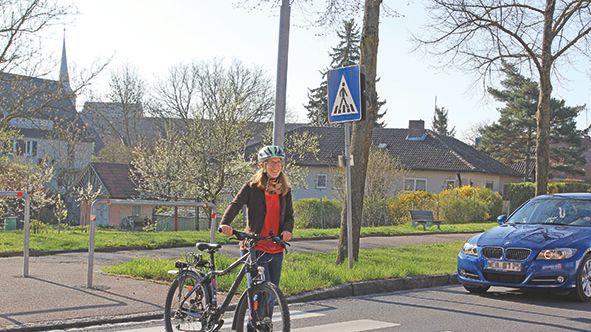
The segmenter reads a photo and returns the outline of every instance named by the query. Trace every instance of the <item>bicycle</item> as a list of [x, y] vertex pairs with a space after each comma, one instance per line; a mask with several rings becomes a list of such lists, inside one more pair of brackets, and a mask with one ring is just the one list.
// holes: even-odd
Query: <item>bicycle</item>
[[[166, 298], [164, 317], [166, 331], [201, 331], [212, 332], [219, 331], [224, 325], [223, 316], [245, 275], [249, 274], [251, 282], [247, 289], [243, 292], [236, 307], [232, 324], [232, 330], [242, 331], [290, 331], [290, 317], [287, 302], [283, 294], [277, 286], [265, 280], [264, 267], [258, 266], [258, 262], [265, 254], [256, 257], [255, 246], [258, 241], [270, 239], [286, 248], [289, 244], [276, 236], [262, 236], [241, 232], [234, 230], [233, 233], [237, 240], [245, 240], [249, 251], [223, 270], [216, 270], [215, 263], [215, 253], [223, 246], [219, 244], [205, 243], [197, 243], [196, 248], [209, 254], [209, 260], [204, 260], [202, 255], [194, 252], [188, 253], [186, 261], [176, 261], [175, 266], [178, 270], [168, 271], [179, 274], [172, 283]], [[229, 290], [223, 303], [218, 307], [217, 297], [216, 277], [226, 275], [240, 265], [243, 265]]]

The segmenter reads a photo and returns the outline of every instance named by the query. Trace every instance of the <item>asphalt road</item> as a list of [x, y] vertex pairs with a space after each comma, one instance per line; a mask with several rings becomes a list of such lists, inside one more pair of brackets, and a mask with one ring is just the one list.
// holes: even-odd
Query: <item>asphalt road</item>
[[[461, 286], [454, 285], [434, 288], [358, 297], [320, 301], [290, 305], [293, 331], [322, 332], [342, 332], [365, 331], [384, 332], [388, 331], [421, 332], [448, 332], [525, 331], [539, 332], [556, 331], [591, 331], [591, 304], [573, 302], [564, 297], [545, 293], [526, 293], [504, 288], [492, 288], [490, 292], [482, 296], [466, 293]], [[153, 321], [140, 324], [104, 326], [85, 331], [105, 332], [110, 331], [143, 332], [153, 332], [162, 331], [162, 321]]]

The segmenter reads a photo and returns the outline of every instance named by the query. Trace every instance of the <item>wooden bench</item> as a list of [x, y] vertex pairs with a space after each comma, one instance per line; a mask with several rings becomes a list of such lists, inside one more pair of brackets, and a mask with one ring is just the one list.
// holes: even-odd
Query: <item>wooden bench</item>
[[422, 226], [424, 230], [436, 224], [438, 230], [442, 230], [440, 228], [441, 221], [434, 220], [433, 212], [429, 210], [411, 210], [410, 212], [412, 224], [412, 227], [415, 228], [420, 225]]

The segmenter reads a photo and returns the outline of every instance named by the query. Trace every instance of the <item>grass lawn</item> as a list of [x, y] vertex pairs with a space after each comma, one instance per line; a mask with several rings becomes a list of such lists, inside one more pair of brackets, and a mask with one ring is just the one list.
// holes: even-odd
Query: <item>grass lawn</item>
[[[361, 249], [359, 260], [350, 271], [346, 263], [338, 266], [334, 264], [336, 252], [324, 253], [289, 253], [285, 258], [281, 284], [281, 288], [288, 296], [306, 291], [325, 288], [349, 282], [423, 275], [454, 273], [456, 269], [457, 254], [464, 242], [460, 241], [452, 243], [377, 249]], [[174, 261], [159, 259], [147, 259], [143, 258], [133, 260], [125, 263], [103, 268], [104, 272], [115, 274], [149, 279], [170, 281], [174, 277], [166, 272], [174, 268]], [[218, 278], [217, 282], [218, 288], [224, 291], [228, 290], [236, 275], [238, 268], [236, 273]], [[221, 269], [229, 265], [235, 258], [217, 254], [216, 266]], [[245, 288], [244, 281], [241, 289]]]
[[[153, 232], [127, 232], [116, 230], [99, 228], [96, 233], [95, 244], [95, 249], [130, 248], [141, 248], [150, 249], [172, 247], [192, 246], [197, 242], [209, 242], [209, 231]], [[89, 233], [78, 228], [71, 230], [63, 230], [59, 233], [52, 229], [36, 234], [31, 234], [30, 245], [31, 252], [78, 251], [87, 250], [89, 245]], [[395, 226], [375, 227], [364, 227], [361, 232], [363, 236], [382, 236], [415, 233], [476, 232], [492, 228], [497, 223], [473, 223], [465, 224], [441, 225], [441, 232], [432, 227], [425, 232], [420, 228], [414, 229], [408, 224]], [[23, 250], [23, 231], [10, 231], [8, 232], [0, 232], [0, 254], [20, 254]], [[323, 237], [338, 237], [339, 229], [303, 229], [294, 231], [295, 239], [305, 239]], [[216, 242], [221, 243], [227, 243], [230, 239], [220, 234], [216, 234]]]

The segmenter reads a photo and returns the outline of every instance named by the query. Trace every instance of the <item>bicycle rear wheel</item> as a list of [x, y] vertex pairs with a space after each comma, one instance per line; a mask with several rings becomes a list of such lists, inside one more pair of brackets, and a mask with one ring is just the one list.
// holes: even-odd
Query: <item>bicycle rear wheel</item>
[[290, 317], [289, 310], [286, 299], [278, 287], [268, 281], [264, 283], [253, 286], [251, 292], [252, 298], [248, 295], [246, 300], [242, 301], [237, 312], [237, 316], [236, 327], [238, 332], [262, 331], [266, 332], [275, 331], [281, 331], [285, 332], [290, 331]]
[[192, 271], [186, 271], [177, 277], [171, 285], [166, 298], [164, 315], [165, 327], [167, 332], [180, 331], [201, 331], [206, 330], [207, 320], [206, 311], [207, 305], [211, 303], [211, 294], [209, 284], [201, 284], [202, 276]]

